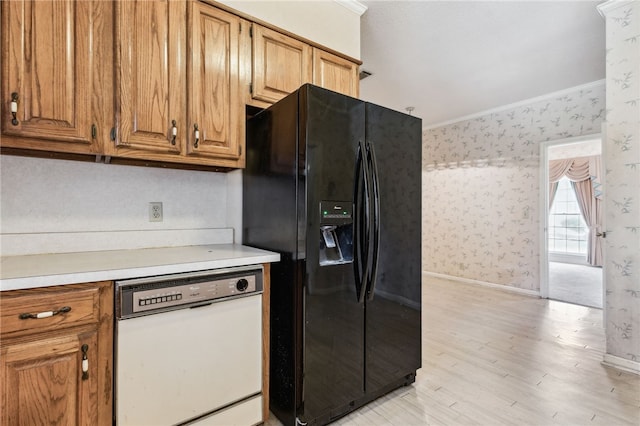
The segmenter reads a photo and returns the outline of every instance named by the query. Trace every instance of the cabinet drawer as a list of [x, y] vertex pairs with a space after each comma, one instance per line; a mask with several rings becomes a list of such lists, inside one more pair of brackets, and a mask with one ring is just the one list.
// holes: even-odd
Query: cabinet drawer
[[0, 333], [2, 337], [9, 337], [56, 330], [69, 327], [93, 323], [97, 323], [99, 319], [99, 288], [94, 285], [72, 285], [68, 286], [3, 292], [0, 296]]

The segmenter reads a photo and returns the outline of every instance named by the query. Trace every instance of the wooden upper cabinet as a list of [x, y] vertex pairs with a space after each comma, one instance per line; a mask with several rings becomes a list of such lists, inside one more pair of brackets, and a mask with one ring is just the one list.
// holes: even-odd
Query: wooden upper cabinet
[[237, 160], [241, 158], [241, 141], [244, 141], [244, 111], [240, 93], [240, 48], [239, 37], [242, 23], [241, 18], [200, 2], [192, 2], [191, 7], [189, 31], [188, 92], [188, 124], [187, 153], [192, 156], [212, 156]]
[[244, 142], [244, 105], [240, 103], [239, 64], [241, 19], [214, 7], [197, 1], [117, 1], [116, 12], [116, 62], [119, 72], [116, 76], [117, 139], [107, 152], [111, 156], [157, 161], [235, 168], [245, 166], [241, 147]]
[[108, 153], [112, 155], [157, 160], [161, 160], [184, 153], [186, 129], [186, 1], [116, 1], [116, 93], [117, 135], [115, 145]]
[[252, 98], [259, 100], [274, 103], [296, 90], [302, 85], [312, 81], [312, 50], [311, 46], [301, 41], [261, 26], [254, 23], [252, 31]]
[[73, 153], [100, 153], [103, 142], [108, 138], [110, 126], [105, 122], [112, 117], [111, 81], [112, 77], [112, 4], [108, 2], [19, 0], [2, 2], [2, 65], [3, 69], [2, 96], [2, 146]]
[[358, 65], [353, 62], [317, 48], [313, 48], [313, 84], [347, 95], [358, 98], [359, 94], [359, 86]]
[[42, 0], [13, 0], [0, 2], [2, 58], [1, 128], [3, 152], [31, 154], [33, 150], [72, 154], [105, 155], [110, 161], [175, 163], [228, 169], [244, 167], [245, 103], [262, 108], [276, 102], [306, 83], [313, 83], [354, 97], [358, 96], [358, 64], [312, 46], [297, 38], [245, 20], [234, 14], [196, 0], [136, 0], [114, 1]]

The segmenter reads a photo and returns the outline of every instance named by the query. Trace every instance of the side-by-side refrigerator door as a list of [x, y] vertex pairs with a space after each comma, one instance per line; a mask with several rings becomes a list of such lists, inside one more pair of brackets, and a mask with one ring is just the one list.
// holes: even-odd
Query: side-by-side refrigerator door
[[421, 119], [371, 104], [366, 104], [366, 148], [374, 189], [374, 227], [378, 232], [373, 240], [374, 248], [372, 274], [366, 297], [366, 393], [375, 392], [414, 373], [421, 365]]
[[353, 264], [353, 214], [354, 170], [358, 141], [364, 141], [364, 102], [316, 87], [308, 86], [302, 92], [300, 98], [299, 152], [305, 157], [306, 170], [299, 174], [299, 186], [306, 188], [305, 197], [299, 197], [299, 216], [304, 221], [298, 225], [303, 229], [306, 240], [304, 305], [305, 309], [303, 373], [303, 406], [298, 417], [303, 422], [319, 421], [323, 424], [349, 410], [351, 403], [364, 395], [364, 303], [358, 301]]

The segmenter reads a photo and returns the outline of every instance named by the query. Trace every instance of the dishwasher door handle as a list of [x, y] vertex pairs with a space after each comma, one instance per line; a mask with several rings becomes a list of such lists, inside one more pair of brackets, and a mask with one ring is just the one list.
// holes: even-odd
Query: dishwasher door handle
[[209, 306], [213, 303], [211, 302], [207, 302], [209, 303], [205, 303], [192, 306], [188, 307], [191, 309], [199, 308]]

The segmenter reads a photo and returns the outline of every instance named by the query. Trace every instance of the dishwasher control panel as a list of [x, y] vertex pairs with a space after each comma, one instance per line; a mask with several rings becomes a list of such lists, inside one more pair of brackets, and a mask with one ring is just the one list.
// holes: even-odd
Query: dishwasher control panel
[[186, 273], [116, 281], [116, 314], [118, 319], [122, 319], [180, 308], [191, 307], [197, 307], [233, 297], [239, 297], [249, 294], [258, 293], [263, 290], [263, 272], [262, 267], [253, 266], [249, 268], [234, 268]]

